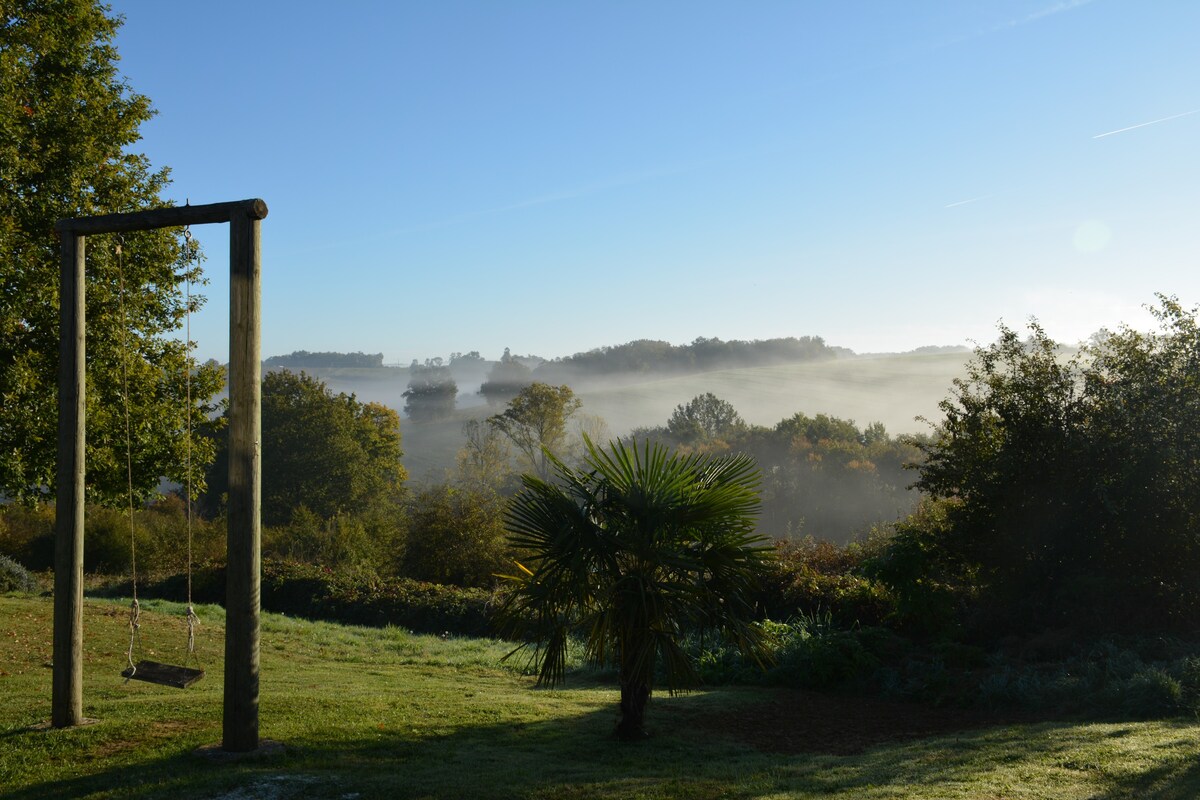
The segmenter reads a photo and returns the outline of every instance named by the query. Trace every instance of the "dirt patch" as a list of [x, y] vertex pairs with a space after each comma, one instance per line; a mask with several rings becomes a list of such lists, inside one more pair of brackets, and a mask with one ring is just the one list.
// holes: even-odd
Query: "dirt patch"
[[894, 741], [926, 738], [1020, 721], [956, 709], [940, 709], [867, 697], [843, 696], [796, 690], [773, 690], [765, 701], [736, 709], [702, 714], [694, 722], [701, 728], [748, 744], [764, 752], [787, 753], [821, 753], [839, 755], [855, 754], [874, 746]]

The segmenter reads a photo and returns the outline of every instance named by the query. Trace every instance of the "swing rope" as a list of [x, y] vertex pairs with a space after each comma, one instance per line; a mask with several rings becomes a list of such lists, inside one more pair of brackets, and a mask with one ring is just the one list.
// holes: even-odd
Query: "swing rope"
[[131, 575], [132, 597], [128, 622], [130, 637], [127, 658], [130, 677], [137, 672], [133, 659], [133, 654], [139, 639], [140, 621], [140, 607], [137, 595], [136, 543], [134, 516], [133, 483], [132, 478], [132, 448], [131, 421], [128, 382], [128, 361], [129, 357], [127, 316], [125, 302], [125, 285], [123, 269], [123, 237], [118, 236], [115, 252], [117, 258], [119, 285], [118, 303], [120, 310], [122, 355], [121, 362], [122, 392], [124, 416], [127, 478], [128, 517], [131, 549]]
[[[128, 669], [123, 673], [127, 682], [137, 676], [138, 669], [132, 656], [140, 644], [140, 606], [137, 595], [136, 541], [132, 471], [132, 430], [129, 391], [129, 327], [125, 301], [126, 293], [123, 265], [123, 237], [119, 236], [115, 250], [117, 259], [119, 286], [118, 303], [120, 311], [122, 356], [121, 361], [122, 394], [124, 411], [128, 510], [130, 536], [132, 601], [128, 621], [130, 639], [127, 655]], [[185, 475], [187, 544], [187, 600], [185, 613], [187, 629], [187, 655], [184, 662], [193, 659], [200, 663], [195, 651], [195, 633], [200, 623], [194, 609], [192, 593], [193, 548], [192, 417], [190, 316], [192, 305], [190, 287], [190, 274], [186, 269], [186, 260], [191, 254], [193, 242], [189, 227], [184, 229], [185, 330], [184, 355], [186, 398]], [[161, 675], [156, 677], [162, 666], [146, 662], [151, 669], [144, 680], [161, 681]], [[192, 673], [184, 684], [170, 681], [171, 685], [187, 686], [205, 673], [201, 670], [186, 670]]]
[[[192, 476], [192, 420], [191, 375], [192, 370], [190, 328], [190, 322], [192, 305], [190, 290], [190, 272], [187, 271], [185, 261], [185, 340], [184, 344], [186, 400], [185, 412], [187, 423], [185, 442], [187, 554], [187, 598], [186, 615], [188, 636], [187, 651], [187, 658], [195, 658], [195, 630], [199, 625], [199, 620], [194, 610], [192, 594], [193, 544], [193, 516], [192, 503], [193, 499]], [[184, 228], [185, 249], [185, 257], [190, 257], [193, 244], [189, 226]]]

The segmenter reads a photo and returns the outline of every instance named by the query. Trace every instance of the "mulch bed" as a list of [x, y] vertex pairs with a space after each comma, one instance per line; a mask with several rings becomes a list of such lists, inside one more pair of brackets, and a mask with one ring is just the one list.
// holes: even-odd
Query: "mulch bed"
[[693, 721], [698, 727], [744, 742], [764, 752], [851, 755], [880, 744], [902, 740], [920, 739], [1026, 720], [955, 709], [935, 708], [868, 697], [833, 695], [801, 690], [774, 690], [767, 701], [736, 709], [701, 714]]

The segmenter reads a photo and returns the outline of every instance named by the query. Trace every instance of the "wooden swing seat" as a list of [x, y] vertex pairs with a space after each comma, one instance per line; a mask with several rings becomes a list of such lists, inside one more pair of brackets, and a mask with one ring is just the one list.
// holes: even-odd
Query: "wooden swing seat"
[[142, 660], [132, 669], [127, 668], [120, 674], [128, 680], [134, 679], [181, 689], [187, 688], [199, 681], [205, 674], [204, 669], [195, 669], [182, 666], [170, 665], [152, 661]]

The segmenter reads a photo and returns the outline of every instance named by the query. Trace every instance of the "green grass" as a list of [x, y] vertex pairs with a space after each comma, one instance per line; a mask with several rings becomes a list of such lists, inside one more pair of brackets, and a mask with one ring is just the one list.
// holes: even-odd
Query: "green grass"
[[[192, 751], [220, 739], [222, 610], [201, 607], [200, 658], [210, 675], [184, 692], [120, 679], [128, 640], [123, 604], [88, 600], [85, 610], [85, 714], [99, 723], [69, 730], [34, 731], [30, 727], [50, 716], [51, 602], [44, 598], [0, 597], [0, 797], [339, 798], [403, 797], [486, 798], [800, 798], [834, 796], [862, 798], [1188, 798], [1200, 796], [1200, 725], [1190, 721], [1089, 724], [1051, 723], [1005, 726], [879, 746], [854, 756], [764, 754], [698, 721], [772, 699], [769, 690], [733, 689], [654, 698], [648, 720], [655, 737], [633, 745], [611, 740], [617, 693], [585, 676], [561, 691], [539, 691], [517, 665], [500, 663], [506, 643], [409, 635], [402, 631], [353, 628], [264, 615], [262, 638], [261, 735], [287, 744], [285, 754], [257, 760], [213, 764]], [[149, 603], [143, 614], [143, 657], [179, 662], [186, 637], [177, 604]]]

